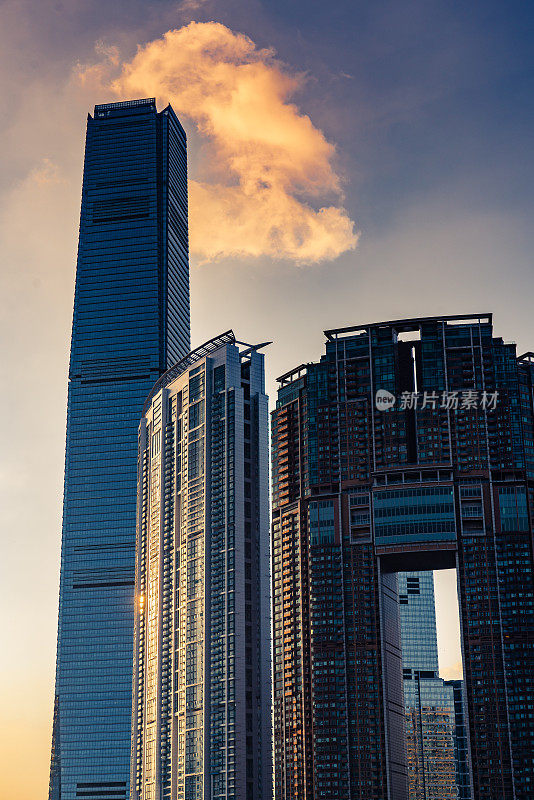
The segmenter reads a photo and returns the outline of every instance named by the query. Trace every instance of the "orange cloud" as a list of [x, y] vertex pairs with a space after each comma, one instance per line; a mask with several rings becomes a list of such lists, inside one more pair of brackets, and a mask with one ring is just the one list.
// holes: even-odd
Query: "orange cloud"
[[95, 43], [95, 52], [101, 57], [101, 61], [91, 65], [78, 63], [75, 68], [74, 73], [76, 79], [82, 86], [94, 88], [102, 90], [105, 86], [112, 70], [120, 65], [120, 53], [117, 47], [112, 45], [110, 47], [100, 40]]
[[45, 157], [42, 160], [40, 165], [32, 170], [29, 175], [29, 179], [34, 181], [37, 185], [55, 184], [64, 182], [61, 176], [59, 167], [49, 158]]
[[[156, 96], [160, 101], [170, 102], [179, 116], [190, 118], [209, 143], [211, 180], [190, 181], [190, 218], [191, 250], [203, 261], [213, 261], [223, 257], [267, 256], [308, 263], [334, 258], [356, 246], [357, 240], [353, 222], [339, 202], [342, 197], [340, 179], [332, 165], [335, 148], [313, 124], [289, 99], [302, 84], [303, 76], [288, 71], [274, 56], [272, 50], [258, 49], [251, 39], [216, 22], [200, 23], [193, 22], [140, 48], [130, 63], [123, 63], [119, 76], [108, 80], [108, 85], [119, 97]], [[82, 80], [102, 79], [102, 68], [92, 66], [78, 70]], [[338, 200], [338, 204], [320, 207], [325, 197]]]

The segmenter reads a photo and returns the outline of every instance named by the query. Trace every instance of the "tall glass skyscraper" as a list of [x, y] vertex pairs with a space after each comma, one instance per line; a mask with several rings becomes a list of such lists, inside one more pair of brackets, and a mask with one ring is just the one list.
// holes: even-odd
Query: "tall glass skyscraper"
[[147, 400], [139, 431], [135, 648], [131, 783], [131, 800], [271, 800], [270, 578], [269, 573], [268, 442], [268, 406], [264, 388], [264, 357], [253, 347], [236, 342], [231, 330], [190, 353], [161, 378]]
[[446, 685], [452, 689], [454, 701], [454, 743], [456, 774], [456, 782], [458, 794], [458, 800], [471, 800], [472, 796], [471, 791], [471, 781], [469, 767], [470, 760], [469, 755], [468, 730], [466, 723], [466, 706], [464, 681], [457, 679], [445, 681]]
[[455, 700], [453, 686], [447, 684], [439, 675], [434, 589], [434, 580], [432, 571], [417, 572], [402, 572], [398, 574], [399, 608], [400, 612], [404, 699], [406, 715], [406, 734], [409, 792], [409, 800], [458, 800], [458, 770], [456, 765], [455, 750]]
[[160, 375], [190, 350], [186, 136], [170, 105], [158, 114], [154, 99], [96, 105], [87, 128], [69, 378], [56, 686], [49, 800], [125, 800], [129, 795], [136, 496], [137, 480], [137, 431], [145, 398]]
[[457, 568], [469, 767], [472, 780], [472, 800], [532, 800], [534, 780], [534, 354], [517, 355], [515, 346], [494, 335], [491, 314], [397, 320], [326, 331], [325, 351], [318, 362], [300, 365], [282, 376], [272, 421], [274, 746], [276, 800], [407, 800], [409, 788], [405, 740], [405, 717], [399, 595], [396, 573]]

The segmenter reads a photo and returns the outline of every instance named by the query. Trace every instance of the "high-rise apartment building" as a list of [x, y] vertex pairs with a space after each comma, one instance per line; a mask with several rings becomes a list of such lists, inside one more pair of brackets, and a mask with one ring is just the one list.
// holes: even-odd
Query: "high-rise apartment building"
[[275, 800], [407, 800], [408, 784], [398, 587], [395, 573], [457, 567], [470, 765], [474, 800], [525, 800], [532, 797], [534, 782], [534, 600], [532, 522], [534, 506], [534, 354], [517, 357], [515, 346], [493, 335], [491, 315], [402, 320], [326, 331], [326, 351], [319, 362], [301, 365], [281, 377], [276, 410], [272, 415], [274, 748]]
[[468, 733], [466, 725], [465, 710], [465, 694], [463, 680], [454, 679], [445, 681], [446, 685], [452, 688], [453, 692], [454, 706], [454, 745], [456, 772], [456, 776], [457, 794], [458, 800], [471, 800], [471, 783], [469, 769], [469, 754]]
[[158, 114], [154, 99], [97, 105], [88, 120], [86, 142], [69, 377], [56, 687], [49, 800], [127, 800], [129, 793], [136, 494], [137, 490], [137, 432], [144, 401], [159, 375], [190, 351], [186, 136], [170, 105]]
[[438, 655], [433, 573], [429, 571], [419, 572], [402, 572], [398, 574], [399, 609], [400, 615], [404, 697], [406, 717], [406, 742], [409, 789], [409, 800], [457, 800], [458, 796], [455, 750], [455, 707], [453, 687], [439, 677]]
[[161, 378], [147, 399], [139, 431], [135, 648], [131, 784], [131, 800], [272, 800], [268, 438], [268, 402], [265, 394], [263, 356], [256, 347], [238, 343], [230, 330], [189, 354]]

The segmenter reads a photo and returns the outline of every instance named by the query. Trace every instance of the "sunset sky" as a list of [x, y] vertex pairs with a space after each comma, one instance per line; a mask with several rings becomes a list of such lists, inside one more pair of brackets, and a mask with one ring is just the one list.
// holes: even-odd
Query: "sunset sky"
[[[57, 618], [67, 373], [86, 114], [97, 103], [156, 95], [159, 109], [171, 101], [189, 136], [192, 306], [193, 346], [232, 326], [241, 340], [275, 342], [267, 351], [269, 390], [274, 401], [275, 377], [298, 364], [321, 356], [324, 328], [420, 315], [494, 312], [495, 332], [524, 350], [534, 349], [533, 297], [534, 209], [534, 14], [526, 2], [411, 0], [338, 0], [328, 3], [311, 0], [157, 0], [4, 0], [0, 8], [0, 88], [2, 94], [0, 175], [2, 439], [0, 454], [0, 505], [3, 522], [0, 579], [4, 625], [1, 690], [0, 797], [12, 800], [41, 800], [47, 796]], [[457, 674], [459, 656], [455, 634], [453, 574], [440, 576], [441, 665], [447, 677]]]

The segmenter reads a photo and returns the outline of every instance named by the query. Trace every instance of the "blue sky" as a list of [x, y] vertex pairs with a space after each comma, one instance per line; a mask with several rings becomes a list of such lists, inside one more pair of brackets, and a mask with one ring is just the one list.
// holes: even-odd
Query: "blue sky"
[[[299, 363], [319, 358], [325, 328], [417, 315], [493, 312], [496, 334], [517, 341], [521, 351], [534, 348], [531, 302], [534, 286], [533, 254], [534, 12], [530, 4], [515, 2], [349, 2], [218, 0], [104, 2], [100, 0], [5, 0], [0, 10], [0, 88], [4, 113], [0, 119], [0, 236], [2, 240], [0, 339], [3, 386], [2, 415], [6, 422], [0, 463], [3, 551], [1, 583], [11, 655], [2, 664], [1, 686], [9, 736], [1, 746], [3, 783], [9, 796], [21, 800], [44, 796], [47, 782], [56, 626], [66, 386], [85, 118], [93, 103], [115, 99], [76, 81], [76, 65], [97, 65], [105, 48], [117, 47], [121, 64], [131, 61], [138, 47], [192, 21], [215, 21], [249, 36], [258, 48], [273, 48], [290, 73], [306, 72], [307, 78], [290, 99], [336, 149], [330, 165], [342, 181], [344, 196], [324, 199], [342, 205], [360, 233], [358, 248], [311, 265], [269, 255], [229, 257], [202, 265], [192, 258], [193, 345], [231, 327], [244, 340], [275, 340], [268, 353], [269, 389], [273, 393], [275, 377]], [[210, 167], [210, 150], [189, 119], [191, 176], [194, 180]], [[21, 787], [19, 771], [33, 765]]]

